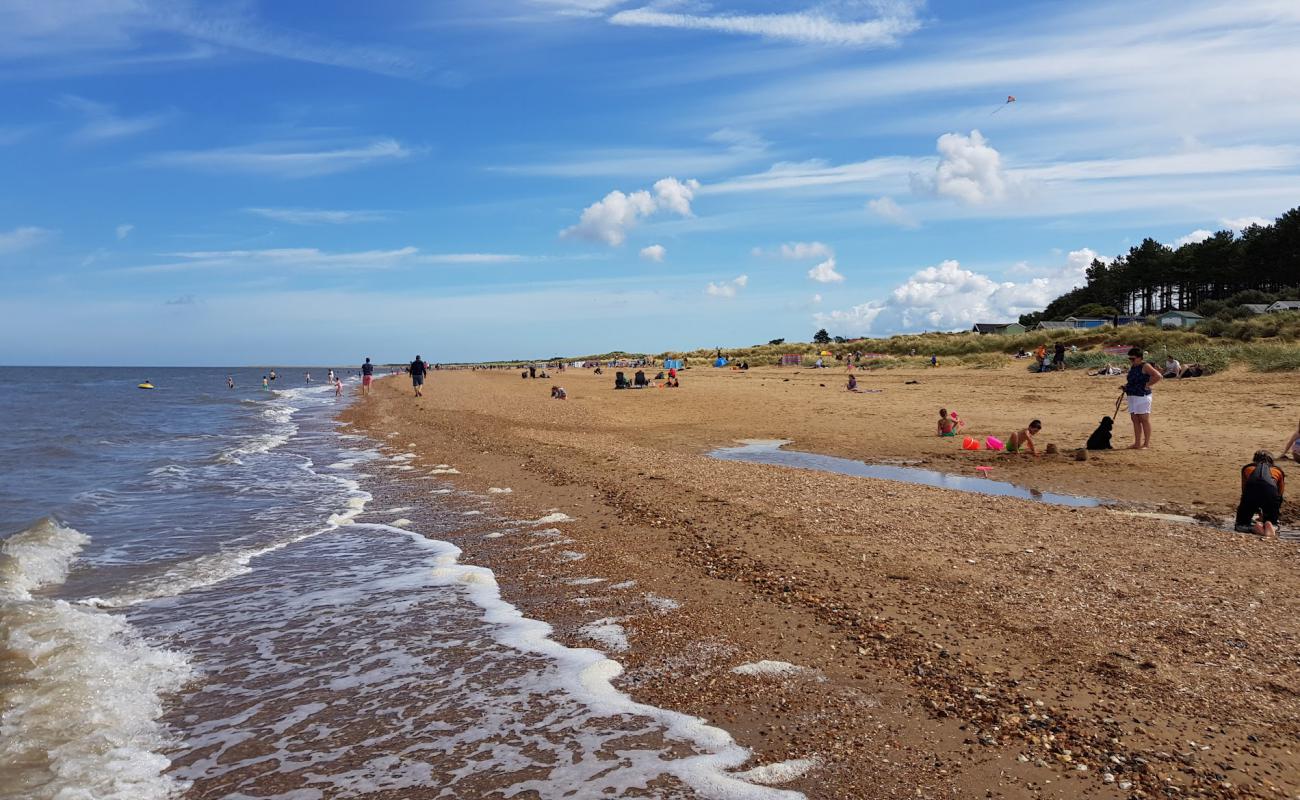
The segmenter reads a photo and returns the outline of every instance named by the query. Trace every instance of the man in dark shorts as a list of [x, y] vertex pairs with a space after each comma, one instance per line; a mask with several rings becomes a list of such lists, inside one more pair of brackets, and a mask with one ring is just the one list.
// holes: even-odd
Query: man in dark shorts
[[422, 397], [422, 386], [424, 382], [426, 374], [426, 368], [425, 363], [418, 354], [409, 366], [409, 370], [414, 391], [415, 397]]
[[373, 381], [373, 375], [374, 367], [368, 356], [361, 368], [362, 378], [362, 395], [368, 395]]
[[1066, 369], [1066, 349], [1063, 343], [1058, 342], [1054, 347], [1053, 366], [1055, 370], [1060, 371]]

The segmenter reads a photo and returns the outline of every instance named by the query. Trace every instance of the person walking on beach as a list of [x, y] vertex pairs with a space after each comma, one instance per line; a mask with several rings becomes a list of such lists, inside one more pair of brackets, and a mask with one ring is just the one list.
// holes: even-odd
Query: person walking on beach
[[[1241, 498], [1236, 512], [1235, 531], [1260, 534], [1267, 538], [1275, 538], [1280, 521], [1280, 511], [1285, 489], [1285, 473], [1275, 465], [1272, 456], [1266, 451], [1256, 451], [1251, 462], [1241, 468]], [[1258, 511], [1259, 521], [1254, 523], [1254, 517]]]
[[364, 397], [369, 394], [371, 385], [373, 381], [373, 375], [374, 367], [369, 357], [366, 357], [365, 361], [361, 368], [362, 380], [361, 392]]
[[1163, 379], [1159, 370], [1143, 360], [1144, 356], [1142, 349], [1138, 347], [1132, 347], [1127, 354], [1131, 364], [1122, 391], [1127, 400], [1129, 413], [1132, 420], [1135, 440], [1129, 449], [1143, 449], [1150, 446], [1151, 433], [1152, 387]]
[[409, 366], [409, 370], [414, 391], [415, 397], [422, 397], [422, 386], [424, 382], [426, 374], [426, 366], [420, 355], [417, 355]]

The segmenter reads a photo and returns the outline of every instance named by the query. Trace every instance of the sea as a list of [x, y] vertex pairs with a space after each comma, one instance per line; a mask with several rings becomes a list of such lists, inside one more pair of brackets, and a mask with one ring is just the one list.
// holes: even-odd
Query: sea
[[[467, 522], [514, 532], [534, 523], [503, 517], [486, 497], [464, 497], [439, 470], [419, 471], [407, 443], [371, 441], [335, 419], [358, 389], [355, 369], [344, 370], [344, 395], [324, 383], [327, 366], [278, 371], [278, 379], [263, 389], [264, 368], [0, 368], [0, 685], [0, 797], [58, 800], [217, 798], [796, 798], [798, 793], [754, 783], [738, 771], [751, 755], [725, 732], [697, 718], [638, 703], [615, 687], [621, 665], [597, 649], [565, 647], [551, 638], [551, 628], [505, 603], [490, 568], [463, 562], [451, 539]], [[396, 485], [419, 480], [419, 508], [384, 506]], [[476, 501], [483, 514], [467, 518], [464, 503]]]

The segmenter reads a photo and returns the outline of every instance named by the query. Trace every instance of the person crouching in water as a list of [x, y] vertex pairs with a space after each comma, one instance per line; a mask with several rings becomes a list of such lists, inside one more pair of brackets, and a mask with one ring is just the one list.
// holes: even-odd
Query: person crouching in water
[[[1280, 511], [1285, 488], [1285, 473], [1275, 465], [1273, 458], [1267, 451], [1256, 451], [1251, 463], [1243, 466], [1241, 472], [1242, 492], [1236, 515], [1235, 529], [1240, 532], [1252, 532], [1272, 539], [1277, 536], [1277, 529], [1280, 523]], [[1260, 517], [1258, 522], [1252, 521], [1257, 511]]]

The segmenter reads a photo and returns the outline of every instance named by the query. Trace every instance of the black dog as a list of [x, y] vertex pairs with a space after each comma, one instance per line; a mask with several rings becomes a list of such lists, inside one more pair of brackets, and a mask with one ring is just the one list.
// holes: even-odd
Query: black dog
[[1097, 428], [1091, 435], [1087, 441], [1086, 450], [1104, 450], [1113, 449], [1111, 441], [1112, 437], [1113, 420], [1109, 415], [1103, 418]]

